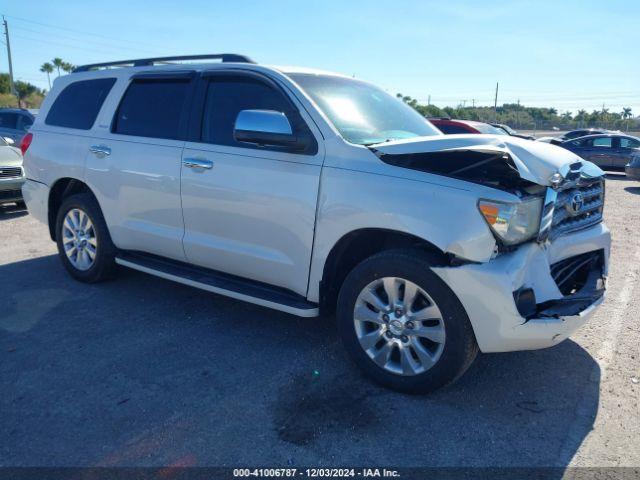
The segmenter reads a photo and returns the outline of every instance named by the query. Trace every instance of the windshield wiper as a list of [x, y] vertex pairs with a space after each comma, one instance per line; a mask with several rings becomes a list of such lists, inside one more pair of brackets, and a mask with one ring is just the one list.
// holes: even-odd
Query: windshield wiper
[[363, 146], [368, 147], [372, 145], [387, 143], [398, 139], [391, 138], [381, 141], [380, 141], [368, 143], [363, 144]]

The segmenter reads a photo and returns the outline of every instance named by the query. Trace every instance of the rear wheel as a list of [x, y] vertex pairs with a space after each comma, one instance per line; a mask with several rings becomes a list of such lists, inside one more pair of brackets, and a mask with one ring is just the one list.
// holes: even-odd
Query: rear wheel
[[432, 391], [452, 382], [464, 373], [477, 354], [477, 344], [467, 315], [456, 296], [440, 278], [431, 271], [431, 258], [420, 251], [403, 250], [384, 252], [365, 260], [347, 276], [339, 294], [337, 314], [340, 333], [347, 350], [355, 362], [374, 380], [392, 389], [413, 393]]
[[111, 277], [115, 270], [115, 250], [105, 222], [99, 207], [94, 197], [87, 193], [82, 193], [71, 196], [64, 200], [58, 212], [56, 226], [56, 239], [60, 258], [68, 272], [75, 278], [81, 281], [90, 283], [104, 280]]

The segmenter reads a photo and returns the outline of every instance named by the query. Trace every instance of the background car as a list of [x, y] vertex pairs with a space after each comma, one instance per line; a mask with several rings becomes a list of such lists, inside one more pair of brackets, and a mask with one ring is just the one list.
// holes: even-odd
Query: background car
[[596, 129], [590, 128], [588, 129], [581, 129], [569, 131], [559, 136], [546, 136], [538, 138], [537, 141], [559, 145], [563, 142], [577, 138], [595, 134], [599, 134], [616, 133], [605, 129]]
[[24, 171], [22, 167], [23, 159], [22, 155], [19, 149], [10, 145], [4, 138], [0, 137], [0, 204], [11, 203], [17, 203], [19, 207], [24, 207], [24, 205], [21, 188], [25, 181]]
[[592, 128], [588, 129], [580, 129], [574, 130], [567, 132], [558, 138], [564, 141], [586, 136], [591, 135], [610, 133], [610, 131], [603, 129], [595, 129]]
[[445, 134], [482, 134], [509, 135], [506, 131], [486, 123], [475, 121], [451, 119], [447, 118], [429, 118], [429, 121]]
[[19, 145], [23, 137], [34, 122], [35, 116], [32, 112], [26, 109], [18, 108], [4, 108], [0, 110], [0, 136], [10, 138], [14, 141], [15, 145]]
[[493, 124], [489, 124], [494, 127], [502, 130], [508, 134], [508, 135], [531, 140], [535, 140], [535, 136], [529, 135], [519, 133], [507, 125], [505, 124], [491, 123]]
[[560, 146], [575, 153], [581, 157], [592, 162], [601, 167], [608, 168], [624, 168], [632, 159], [640, 153], [640, 138], [625, 135], [608, 133], [610, 134], [605, 134], [591, 135], [566, 141], [559, 143]]
[[632, 179], [640, 180], [640, 153], [633, 156], [630, 162], [626, 165], [625, 170], [626, 176]]

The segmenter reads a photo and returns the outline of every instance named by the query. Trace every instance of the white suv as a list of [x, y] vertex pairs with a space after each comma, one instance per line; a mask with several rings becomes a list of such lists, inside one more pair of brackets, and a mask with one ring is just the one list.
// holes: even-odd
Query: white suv
[[[557, 146], [505, 136], [477, 135], [443, 135], [411, 108], [373, 85], [349, 77], [308, 69], [261, 66], [241, 55], [219, 55], [135, 60], [80, 67], [72, 74], [57, 79], [23, 145], [27, 180], [23, 190], [30, 213], [48, 225], [65, 267], [78, 281], [95, 282], [112, 276], [118, 264], [209, 291], [309, 318], [336, 311], [339, 332], [350, 355], [369, 376], [388, 387], [404, 391], [431, 391], [460, 377], [479, 351], [496, 352], [549, 347], [565, 339], [586, 320], [603, 300], [611, 237], [602, 220], [604, 182], [602, 170]], [[217, 63], [183, 63], [203, 59], [218, 59]]]

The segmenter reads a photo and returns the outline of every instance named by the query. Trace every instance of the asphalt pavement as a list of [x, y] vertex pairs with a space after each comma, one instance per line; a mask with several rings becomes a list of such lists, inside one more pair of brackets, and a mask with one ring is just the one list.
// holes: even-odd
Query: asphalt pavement
[[0, 207], [0, 466], [144, 466], [177, 465], [220, 466], [372, 465], [389, 466], [640, 466], [640, 183], [608, 175], [605, 216], [614, 238], [607, 300], [588, 325], [562, 344], [548, 350], [480, 355], [465, 376], [452, 386], [429, 396], [405, 396], [377, 387], [361, 376], [341, 348], [333, 318], [302, 319], [183, 286], [126, 269], [113, 281], [89, 286], [72, 280], [62, 267], [46, 227], [15, 207]]

